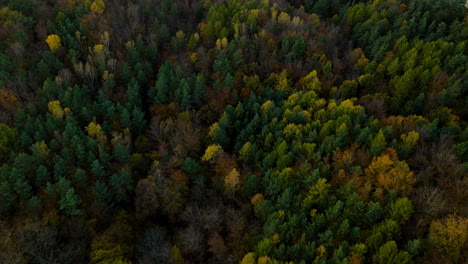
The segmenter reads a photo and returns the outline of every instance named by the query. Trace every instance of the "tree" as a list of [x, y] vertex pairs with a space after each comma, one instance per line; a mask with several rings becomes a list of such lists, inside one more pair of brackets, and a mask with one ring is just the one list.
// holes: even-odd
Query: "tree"
[[124, 169], [116, 173], [114, 173], [111, 177], [109, 181], [110, 186], [114, 192], [115, 196], [114, 196], [117, 201], [122, 202], [127, 202], [128, 200], [128, 192], [132, 191], [133, 189], [133, 181], [131, 175], [129, 171]]
[[180, 250], [179, 247], [175, 246], [174, 245], [171, 249], [170, 255], [170, 259], [176, 264], [183, 264], [185, 262], [183, 258]]
[[131, 116], [132, 114], [132, 118], [131, 123], [132, 123], [131, 127], [136, 134], [140, 134], [143, 130], [146, 124], [145, 115], [145, 114], [143, 111], [136, 107], [134, 107]]
[[47, 145], [44, 141], [40, 141], [42, 142], [37, 142], [33, 145], [31, 147], [32, 152], [35, 157], [41, 160], [45, 160], [49, 157], [50, 151], [50, 150]]
[[76, 183], [76, 186], [79, 188], [84, 188], [86, 187], [86, 183], [87, 179], [86, 173], [83, 169], [79, 168], [78, 168], [73, 176], [74, 183]]
[[368, 182], [375, 185], [375, 193], [377, 197], [381, 197], [386, 192], [395, 191], [399, 194], [406, 196], [411, 192], [412, 188], [416, 181], [414, 174], [409, 168], [405, 161], [399, 161], [395, 150], [389, 149], [387, 152], [378, 157], [374, 158], [371, 164], [365, 170], [365, 174]]
[[372, 156], [376, 156], [380, 154], [386, 147], [386, 141], [385, 136], [383, 132], [383, 130], [379, 130], [378, 134], [373, 138], [370, 145], [369, 152]]
[[236, 168], [233, 168], [229, 174], [225, 176], [224, 181], [225, 190], [228, 195], [233, 196], [236, 191], [238, 190], [240, 182], [240, 175]]
[[17, 133], [15, 129], [11, 128], [4, 124], [0, 124], [0, 162], [7, 158], [10, 154], [16, 151], [19, 147], [19, 138]]
[[189, 158], [186, 158], [182, 164], [182, 169], [189, 175], [192, 180], [194, 180], [200, 177], [200, 174], [202, 170], [201, 166], [194, 160], [192, 158], [188, 157]]
[[200, 73], [196, 75], [195, 81], [195, 85], [193, 93], [193, 103], [197, 109], [203, 105], [203, 100], [205, 93], [205, 78], [203, 74], [204, 73]]
[[98, 181], [94, 184], [93, 192], [95, 197], [95, 198], [102, 207], [110, 211], [114, 209], [114, 204], [112, 201], [112, 195], [106, 184], [102, 182]]
[[169, 103], [170, 95], [169, 93], [170, 89], [171, 80], [170, 76], [174, 74], [173, 73], [172, 67], [169, 61], [166, 61], [159, 69], [156, 80], [154, 88], [149, 89], [148, 94], [149, 98], [152, 103], [161, 104]]
[[72, 216], [80, 214], [81, 211], [77, 207], [81, 204], [81, 200], [77, 194], [75, 194], [75, 190], [72, 186], [71, 188], [69, 188], [64, 197], [61, 198], [59, 202], [60, 208], [64, 213], [64, 214], [68, 216]]
[[243, 258], [241, 262], [241, 264], [255, 264], [257, 263], [255, 257], [255, 253], [251, 252], [247, 254], [243, 257]]
[[12, 168], [11, 173], [12, 178], [13, 180], [14, 178], [13, 189], [21, 200], [27, 200], [31, 195], [32, 188], [27, 180], [25, 175], [19, 170], [16, 168]]
[[132, 79], [128, 85], [127, 89], [126, 98], [126, 105], [125, 103], [126, 108], [130, 110], [136, 107], [140, 109], [141, 109], [142, 105], [142, 102], [140, 92], [140, 88], [136, 80]]
[[50, 49], [53, 53], [57, 51], [57, 50], [61, 45], [61, 39], [58, 35], [52, 34], [47, 37], [46, 41], [49, 46]]
[[407, 134], [402, 134], [401, 137], [402, 142], [408, 152], [411, 152], [417, 143], [419, 139], [419, 133], [418, 133], [414, 131], [411, 131]]
[[33, 212], [39, 212], [42, 207], [42, 202], [40, 198], [36, 196], [32, 196], [27, 203], [28, 209], [32, 211]]
[[176, 92], [176, 99], [179, 103], [180, 101], [180, 106], [183, 111], [190, 110], [192, 107], [192, 97], [190, 87], [188, 82], [187, 79], [182, 79]]
[[49, 110], [52, 115], [56, 118], [57, 118], [61, 119], [64, 115], [64, 113], [65, 113], [63, 109], [60, 105], [60, 101], [57, 100], [49, 102], [48, 107]]
[[137, 259], [139, 263], [150, 263], [161, 264], [169, 262], [169, 256], [171, 252], [171, 249], [166, 230], [161, 227], [157, 226], [145, 230], [141, 238], [137, 238], [137, 245], [135, 250]]
[[379, 264], [408, 264], [413, 263], [411, 257], [409, 253], [405, 251], [399, 251], [398, 249], [395, 241], [389, 241], [380, 247], [376, 254], [373, 257], [373, 262]]
[[215, 158], [221, 153], [224, 151], [220, 145], [211, 145], [209, 146], [208, 146], [203, 157], [202, 156], [201, 160], [204, 161], [214, 162]]
[[408, 198], [404, 197], [406, 198], [400, 198], [390, 204], [390, 212], [389, 210], [390, 219], [392, 219], [396, 221], [400, 224], [402, 224], [406, 222], [411, 216], [414, 211], [413, 206], [411, 202]]
[[40, 185], [38, 186], [44, 186], [48, 181], [49, 183], [49, 178], [50, 176], [48, 171], [46, 167], [42, 165], [40, 165], [37, 170], [36, 173], [36, 184]]
[[105, 2], [102, 0], [96, 0], [91, 4], [90, 9], [93, 12], [97, 12], [95, 13], [102, 14], [104, 12], [105, 8]]
[[115, 144], [114, 147], [112, 155], [115, 160], [120, 163], [127, 163], [130, 159], [129, 153], [128, 152], [126, 148], [120, 144]]
[[91, 165], [91, 171], [95, 179], [102, 179], [104, 178], [106, 174], [104, 170], [104, 168], [100, 163], [97, 159], [93, 161]]
[[60, 156], [59, 155], [55, 155], [53, 160], [54, 162], [54, 167], [53, 165], [54, 171], [54, 179], [57, 180], [64, 176], [67, 170], [67, 166], [64, 159]]
[[136, 216], [138, 219], [143, 220], [156, 214], [157, 210], [160, 206], [160, 201], [158, 195], [158, 189], [153, 177], [149, 177], [144, 179], [139, 180], [136, 186], [135, 191], [135, 204]]
[[430, 226], [429, 241], [439, 250], [443, 253], [451, 260], [455, 263], [467, 256], [467, 251], [463, 249], [466, 245], [468, 237], [468, 219], [460, 216], [453, 215], [449, 215], [443, 219], [433, 221]]
[[133, 255], [133, 248], [132, 244], [134, 239], [132, 226], [128, 223], [130, 223], [129, 215], [123, 211], [114, 217], [112, 225], [103, 233], [97, 236], [91, 243], [90, 263], [101, 264], [109, 264], [113, 263], [126, 264], [131, 264], [129, 260]]

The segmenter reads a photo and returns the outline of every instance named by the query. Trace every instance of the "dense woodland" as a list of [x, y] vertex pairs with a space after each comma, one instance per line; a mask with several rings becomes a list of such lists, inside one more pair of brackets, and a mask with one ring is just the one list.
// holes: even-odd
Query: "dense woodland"
[[392, 264], [421, 263], [468, 263], [468, 13], [463, 1], [451, 0], [226, 0], [1, 0], [0, 5], [0, 264], [141, 263], [187, 264], [192, 263], [290, 264], [361, 263]]

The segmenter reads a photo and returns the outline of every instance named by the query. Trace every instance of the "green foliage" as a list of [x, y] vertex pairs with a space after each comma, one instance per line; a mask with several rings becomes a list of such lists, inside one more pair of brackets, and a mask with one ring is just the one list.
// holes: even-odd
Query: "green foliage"
[[19, 146], [19, 140], [18, 135], [15, 130], [14, 128], [11, 128], [4, 124], [0, 124], [0, 161], [2, 161], [6, 160], [10, 153], [14, 152], [14, 151], [18, 150]]
[[118, 162], [121, 163], [126, 163], [130, 160], [130, 156], [126, 148], [123, 146], [119, 144], [115, 144], [117, 145], [114, 145], [114, 149], [112, 154], [114, 159]]
[[373, 262], [381, 264], [386, 263], [390, 263], [395, 264], [400, 263], [404, 264], [409, 263], [413, 263], [410, 254], [407, 253], [409, 252], [398, 250], [397, 246], [395, 242], [396, 241], [389, 241], [380, 247], [376, 254], [373, 257]]
[[[281, 263], [411, 263], [413, 259], [422, 262], [462, 262], [466, 259], [465, 178], [468, 156], [468, 116], [466, 7], [455, 1], [416, 0], [374, 1], [258, 1], [254, 0], [204, 1], [140, 1], [126, 5], [112, 0], [59, 1], [53, 7], [44, 1], [10, 0], [0, 10], [0, 219], [0, 263], [32, 262], [57, 263], [84, 261], [92, 263]], [[61, 241], [54, 251], [43, 250], [49, 241]], [[38, 218], [41, 230], [30, 232]], [[24, 243], [37, 235], [39, 243]]]
[[59, 202], [60, 208], [60, 210], [62, 210], [64, 214], [68, 216], [72, 216], [80, 214], [81, 211], [77, 208], [81, 203], [81, 199], [76, 194], [74, 188], [69, 188], [64, 197], [61, 198]]
[[389, 213], [389, 217], [394, 220], [400, 223], [405, 223], [410, 217], [414, 211], [413, 206], [410, 200], [406, 198], [400, 198], [390, 204]]

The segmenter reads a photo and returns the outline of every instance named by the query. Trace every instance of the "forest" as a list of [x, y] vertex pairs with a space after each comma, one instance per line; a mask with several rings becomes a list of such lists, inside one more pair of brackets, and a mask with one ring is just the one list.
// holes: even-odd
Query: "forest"
[[151, 264], [327, 264], [353, 264], [468, 263], [468, 5], [458, 0], [0, 0], [0, 264]]

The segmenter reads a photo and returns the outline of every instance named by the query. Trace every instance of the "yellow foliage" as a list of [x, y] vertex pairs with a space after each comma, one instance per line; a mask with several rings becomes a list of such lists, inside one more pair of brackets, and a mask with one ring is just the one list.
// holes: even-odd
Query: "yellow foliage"
[[281, 12], [279, 16], [278, 17], [278, 23], [289, 23], [291, 19], [290, 18], [289, 14], [285, 13], [286, 12]]
[[280, 219], [284, 219], [285, 213], [285, 211], [283, 210], [279, 210], [278, 212], [278, 216]]
[[376, 195], [379, 196], [383, 195], [385, 191], [394, 191], [405, 196], [409, 194], [416, 180], [413, 172], [409, 168], [405, 161], [399, 161], [396, 152], [392, 149], [389, 150], [378, 157], [374, 158], [369, 167], [365, 169], [365, 173], [368, 180], [375, 185]]
[[241, 148], [239, 151], [239, 159], [242, 160], [247, 161], [249, 158], [250, 151], [252, 147], [252, 144], [250, 142], [246, 142]]
[[298, 88], [301, 89], [308, 91], [316, 91], [316, 92], [321, 90], [322, 83], [320, 81], [317, 75], [317, 71], [315, 70], [314, 70], [299, 80], [297, 84]]
[[170, 255], [170, 259], [176, 264], [183, 264], [184, 262], [184, 260], [181, 253], [179, 248], [177, 246], [173, 246], [171, 249]]
[[88, 133], [88, 135], [95, 138], [102, 144], [103, 144], [107, 141], [107, 137], [102, 129], [101, 125], [94, 123], [96, 122], [91, 122], [85, 129]]
[[67, 107], [64, 108], [64, 113], [67, 115], [71, 115], [72, 113], [71, 109]]
[[463, 248], [466, 244], [468, 240], [468, 219], [460, 216], [450, 215], [443, 219], [432, 222], [430, 228], [429, 240], [433, 245], [444, 253], [456, 264], [463, 254], [466, 254]]
[[105, 4], [103, 0], [96, 0], [91, 4], [90, 9], [93, 13], [94, 12], [101, 14], [104, 12], [105, 8]]
[[223, 48], [226, 48], [228, 45], [228, 41], [226, 37], [223, 37], [221, 40], [221, 44]]
[[258, 264], [267, 264], [271, 262], [271, 259], [267, 256], [263, 256], [258, 259]]
[[133, 40], [129, 40], [131, 41], [128, 41], [125, 43], [125, 47], [128, 49], [135, 46], [135, 42]]
[[274, 244], [277, 244], [281, 242], [281, 240], [278, 233], [275, 233], [272, 237], [272, 239], [271, 239]]
[[311, 217], [315, 217], [317, 215], [317, 211], [319, 210], [315, 209], [311, 209], [309, 213]]
[[56, 100], [48, 103], [48, 109], [51, 114], [55, 117], [58, 118], [62, 118], [64, 114], [64, 111], [60, 105], [60, 101]]
[[184, 39], [185, 37], [185, 35], [183, 31], [181, 30], [180, 30], [176, 32], [176, 38], [180, 39]]
[[93, 50], [95, 53], [99, 53], [103, 50], [104, 46], [102, 44], [98, 44], [94, 46]]
[[334, 164], [333, 164], [335, 169], [345, 169], [350, 168], [354, 160], [353, 154], [350, 150], [346, 150], [342, 152], [339, 152], [333, 151], [333, 156]]
[[363, 52], [360, 57], [356, 63], [356, 67], [361, 70], [364, 70], [364, 68], [369, 62], [369, 58], [368, 60]]
[[200, 159], [203, 161], [213, 161], [223, 150], [221, 146], [219, 145], [211, 145], [209, 146], [208, 146], [203, 157]]
[[105, 82], [109, 77], [109, 71], [105, 70], [102, 75], [102, 78]]
[[196, 63], [198, 60], [198, 56], [196, 52], [192, 52], [194, 53], [191, 53], [189, 58], [192, 63]]
[[41, 142], [36, 142], [31, 148], [31, 149], [36, 156], [37, 154], [40, 158], [44, 159], [48, 157], [50, 153], [50, 150], [47, 145], [44, 141], [39, 141]]
[[132, 241], [133, 235], [133, 229], [128, 223], [127, 215], [123, 212], [116, 216], [113, 223], [110, 228], [106, 230], [103, 234], [98, 235], [92, 242], [90, 256], [90, 263], [109, 264], [121, 263], [122, 264], [130, 264], [128, 257], [132, 256], [133, 248], [129, 242]]
[[419, 139], [419, 133], [418, 133], [414, 131], [411, 131], [407, 134], [402, 134], [401, 137], [402, 142], [403, 140], [403, 144], [409, 152], [410, 151], [411, 151], [417, 143], [417, 142]]
[[327, 256], [327, 249], [322, 245], [320, 245], [320, 246], [316, 248], [316, 253], [319, 258], [326, 258]]
[[271, 18], [274, 19], [276, 19], [278, 15], [278, 11], [272, 8], [271, 14]]
[[255, 255], [255, 253], [251, 252], [245, 255], [240, 263], [241, 264], [256, 264]]
[[0, 92], [0, 105], [6, 109], [12, 111], [16, 110], [18, 98], [9, 90], [3, 89], [1, 89]]
[[228, 45], [228, 41], [226, 37], [221, 38], [223, 39], [217, 39], [216, 43], [216, 47], [219, 49], [226, 48]]
[[93, 137], [99, 135], [101, 132], [102, 134], [102, 127], [100, 125], [93, 122], [92, 122], [84, 129], [87, 131], [89, 135]]
[[337, 103], [333, 101], [329, 103], [327, 107], [327, 110], [331, 112], [337, 107]]
[[296, 25], [302, 24], [303, 21], [302, 20], [300, 17], [295, 16], [292, 20], [292, 23]]
[[263, 105], [262, 103], [261, 109], [261, 113], [263, 113], [270, 109], [274, 108], [275, 106], [274, 102], [270, 101], [272, 100], [267, 100]]
[[3, 23], [7, 25], [9, 24], [13, 24], [20, 19], [24, 17], [21, 12], [11, 10], [7, 7], [4, 7], [0, 9], [0, 24], [4, 24]]
[[209, 128], [209, 136], [212, 138], [214, 138], [219, 128], [219, 126], [218, 122], [216, 122], [212, 124]]
[[316, 201], [320, 199], [322, 196], [326, 194], [331, 186], [331, 185], [325, 182], [328, 181], [324, 178], [322, 178], [318, 180], [316, 184], [311, 187], [308, 194], [308, 198], [312, 200], [312, 201]]
[[283, 134], [285, 137], [292, 136], [297, 137], [301, 135], [301, 132], [299, 128], [299, 125], [294, 124], [290, 123], [283, 129]]
[[251, 199], [251, 204], [255, 206], [259, 204], [260, 202], [264, 200], [264, 196], [262, 194], [258, 193], [254, 195]]
[[275, 85], [275, 89], [278, 90], [282, 91], [286, 93], [290, 92], [291, 88], [289, 84], [289, 80], [287, 78], [287, 74], [286, 70], [284, 70], [278, 75], [277, 84]]
[[236, 168], [233, 168], [229, 174], [224, 178], [224, 184], [227, 190], [229, 191], [233, 191], [238, 189], [239, 188], [240, 180], [240, 173], [238, 172]]
[[51, 51], [51, 52], [55, 52], [61, 45], [61, 39], [58, 35], [52, 34], [47, 37], [46, 42], [48, 45]]

